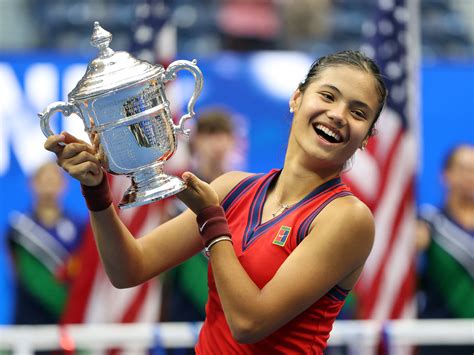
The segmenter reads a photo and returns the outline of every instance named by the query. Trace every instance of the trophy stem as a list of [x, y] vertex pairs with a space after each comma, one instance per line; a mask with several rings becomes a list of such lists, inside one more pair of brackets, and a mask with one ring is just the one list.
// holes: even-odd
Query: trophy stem
[[130, 175], [132, 182], [131, 186], [127, 190], [118, 206], [121, 209], [140, 206], [169, 197], [185, 189], [186, 187], [184, 181], [177, 177], [169, 175], [163, 172], [163, 163], [160, 162], [143, 168], [134, 172]]

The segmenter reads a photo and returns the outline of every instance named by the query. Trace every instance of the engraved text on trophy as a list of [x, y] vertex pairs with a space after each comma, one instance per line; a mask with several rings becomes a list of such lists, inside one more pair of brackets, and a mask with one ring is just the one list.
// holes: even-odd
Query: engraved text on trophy
[[[173, 138], [169, 136], [172, 135], [172, 129], [166, 115], [165, 108], [162, 107], [159, 111], [153, 111], [148, 114], [144, 114], [143, 120], [130, 125], [129, 128], [139, 146], [147, 148], [155, 147], [162, 152], [169, 152], [172, 147]], [[139, 115], [154, 108], [165, 102], [161, 97], [158, 85], [152, 83], [138, 94], [138, 95], [128, 99], [122, 106], [124, 115], [127, 117]]]

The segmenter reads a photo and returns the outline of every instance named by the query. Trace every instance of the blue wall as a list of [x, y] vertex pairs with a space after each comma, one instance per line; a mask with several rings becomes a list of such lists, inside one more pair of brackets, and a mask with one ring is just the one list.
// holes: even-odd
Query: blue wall
[[442, 204], [443, 191], [441, 181], [440, 171], [445, 154], [452, 147], [460, 142], [474, 144], [474, 63], [458, 63], [438, 62], [436, 63], [424, 63], [422, 70], [422, 89], [421, 93], [422, 107], [422, 119], [421, 123], [422, 133], [420, 169], [418, 183], [418, 203]]

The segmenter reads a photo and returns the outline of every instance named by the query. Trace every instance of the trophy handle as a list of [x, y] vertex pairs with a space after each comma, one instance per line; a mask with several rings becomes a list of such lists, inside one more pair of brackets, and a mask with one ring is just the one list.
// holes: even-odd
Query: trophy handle
[[47, 137], [55, 134], [51, 129], [49, 124], [51, 116], [57, 112], [61, 112], [68, 117], [72, 112], [78, 113], [73, 105], [62, 101], [58, 101], [50, 104], [46, 107], [44, 111], [37, 114], [40, 119], [40, 123], [43, 134]]
[[181, 60], [175, 61], [170, 64], [166, 70], [164, 77], [164, 83], [165, 83], [176, 78], [176, 73], [181, 70], [187, 70], [193, 74], [195, 81], [194, 92], [188, 103], [187, 108], [188, 113], [182, 116], [179, 121], [178, 125], [174, 125], [175, 131], [184, 135], [188, 137], [190, 130], [188, 129], [184, 129], [184, 124], [186, 120], [190, 119], [195, 116], [194, 107], [197, 99], [201, 92], [203, 84], [203, 76], [201, 70], [197, 66], [197, 60], [194, 59], [193, 61]]

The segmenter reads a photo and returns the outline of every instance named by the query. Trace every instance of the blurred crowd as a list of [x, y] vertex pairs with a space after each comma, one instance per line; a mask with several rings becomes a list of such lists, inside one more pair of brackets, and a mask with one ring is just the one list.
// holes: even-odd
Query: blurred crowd
[[[358, 49], [364, 31], [370, 31], [366, 24], [378, 0], [300, 0], [296, 1], [274, 0], [154, 0], [158, 21], [166, 20], [174, 29], [179, 53], [190, 53], [200, 56], [209, 55], [224, 50], [252, 50], [256, 49], [297, 50], [313, 53], [330, 52], [349, 48]], [[26, 48], [72, 50], [91, 50], [88, 41], [92, 21], [99, 21], [114, 34], [114, 44], [116, 48], [130, 48], [131, 37], [130, 32], [139, 0], [2, 0], [0, 50], [12, 50]], [[470, 58], [474, 53], [474, 3], [470, 0], [420, 0], [421, 32], [422, 53], [425, 58]], [[260, 21], [253, 21], [256, 16]]]

